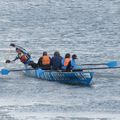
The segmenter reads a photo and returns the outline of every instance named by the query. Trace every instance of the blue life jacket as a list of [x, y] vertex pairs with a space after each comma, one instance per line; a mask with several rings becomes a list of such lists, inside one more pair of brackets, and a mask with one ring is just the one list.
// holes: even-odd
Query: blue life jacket
[[66, 66], [64, 66], [65, 57], [64, 59], [63, 57], [61, 62], [62, 66], [62, 69], [65, 70], [66, 70]]
[[72, 59], [71, 61], [71, 65], [74, 70], [77, 66], [75, 60], [76, 59]]
[[72, 58], [71, 63], [72, 70], [73, 69], [82, 69], [82, 67], [77, 65], [74, 58], [73, 60]]

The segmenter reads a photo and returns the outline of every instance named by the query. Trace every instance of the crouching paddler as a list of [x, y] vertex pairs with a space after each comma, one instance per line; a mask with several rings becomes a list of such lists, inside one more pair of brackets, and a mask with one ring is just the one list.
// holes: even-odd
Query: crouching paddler
[[15, 61], [19, 59], [24, 65], [29, 65], [33, 68], [37, 68], [37, 64], [35, 63], [34, 62], [31, 57], [29, 53], [24, 49], [21, 47], [14, 44], [11, 44], [9, 45], [16, 48], [17, 56], [16, 55], [15, 59], [11, 60], [6, 60], [6, 63], [10, 63]]

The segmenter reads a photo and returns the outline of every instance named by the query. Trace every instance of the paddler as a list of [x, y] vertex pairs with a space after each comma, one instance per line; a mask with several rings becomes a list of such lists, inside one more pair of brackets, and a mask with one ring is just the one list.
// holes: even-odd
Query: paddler
[[66, 71], [70, 71], [71, 69], [71, 63], [70, 65], [71, 58], [70, 53], [66, 53], [65, 58], [62, 59], [62, 66], [63, 64], [62, 69]]
[[37, 66], [36, 62], [35, 64], [31, 57], [29, 53], [24, 49], [21, 47], [17, 46], [13, 44], [11, 44], [9, 45], [16, 48], [17, 56], [16, 55], [15, 59], [11, 60], [6, 60], [6, 63], [10, 63], [15, 61], [19, 59], [24, 65], [29, 65], [33, 67], [34, 68], [38, 67]]
[[76, 63], [77, 56], [78, 55], [74, 54], [72, 56], [71, 64], [70, 62], [72, 70], [75, 69], [79, 68], [78, 67]]
[[46, 70], [52, 69], [51, 68], [51, 59], [47, 53], [48, 52], [44, 51], [42, 56], [39, 58], [38, 62], [38, 66], [43, 69]]
[[75, 69], [79, 68], [81, 67], [78, 67], [76, 63], [77, 55], [75, 54], [72, 55], [72, 60], [69, 53], [68, 52], [65, 56], [65, 57], [62, 61], [63, 66], [62, 69], [67, 71], [68, 72], [69, 72]]
[[51, 60], [51, 65], [53, 70], [61, 70], [62, 64], [62, 58], [59, 52], [57, 50], [56, 52], [55, 50], [54, 55]]

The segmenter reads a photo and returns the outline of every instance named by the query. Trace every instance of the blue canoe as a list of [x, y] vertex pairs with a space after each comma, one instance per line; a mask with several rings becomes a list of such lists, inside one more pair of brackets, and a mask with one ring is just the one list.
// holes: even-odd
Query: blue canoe
[[52, 81], [56, 81], [62, 83], [68, 84], [79, 85], [83, 84], [86, 85], [90, 85], [93, 77], [93, 74], [95, 73], [91, 72], [67, 72], [57, 71], [53, 71], [49, 70], [48, 72], [48, 70], [46, 71], [44, 70], [38, 69], [36, 70], [27, 70], [25, 71], [25, 75], [30, 76], [28, 77], [33, 77], [38, 78], [44, 80]]

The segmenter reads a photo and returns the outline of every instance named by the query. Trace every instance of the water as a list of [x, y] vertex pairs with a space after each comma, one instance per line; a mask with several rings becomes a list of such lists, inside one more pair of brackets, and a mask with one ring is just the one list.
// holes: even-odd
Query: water
[[[44, 50], [49, 52], [52, 56], [55, 50], [59, 50], [62, 56], [67, 52], [73, 53], [77, 54], [79, 59], [77, 60], [78, 64], [83, 63], [95, 63], [104, 62], [112, 60], [119, 60], [120, 36], [119, 30], [120, 32], [120, 0], [89, 0], [91, 1], [86, 0], [82, 1], [78, 0], [33, 0], [0, 0], [0, 5], [0, 68], [23, 68], [23, 65], [19, 62], [7, 65], [3, 62], [7, 59], [11, 59], [14, 58], [16, 54], [14, 51], [14, 49], [9, 46], [10, 43], [14, 43], [22, 46], [28, 50], [32, 55], [33, 58], [36, 63], [38, 59], [41, 55]], [[95, 76], [94, 76], [92, 85], [90, 87], [80, 86], [76, 86], [66, 85], [54, 82], [42, 81], [37, 79], [31, 78], [25, 76], [20, 72], [15, 73], [11, 73], [7, 76], [0, 75], [0, 119], [3, 120], [119, 120], [120, 116], [120, 92], [119, 88], [120, 84], [120, 75], [119, 70], [100, 70], [95, 72]]]

